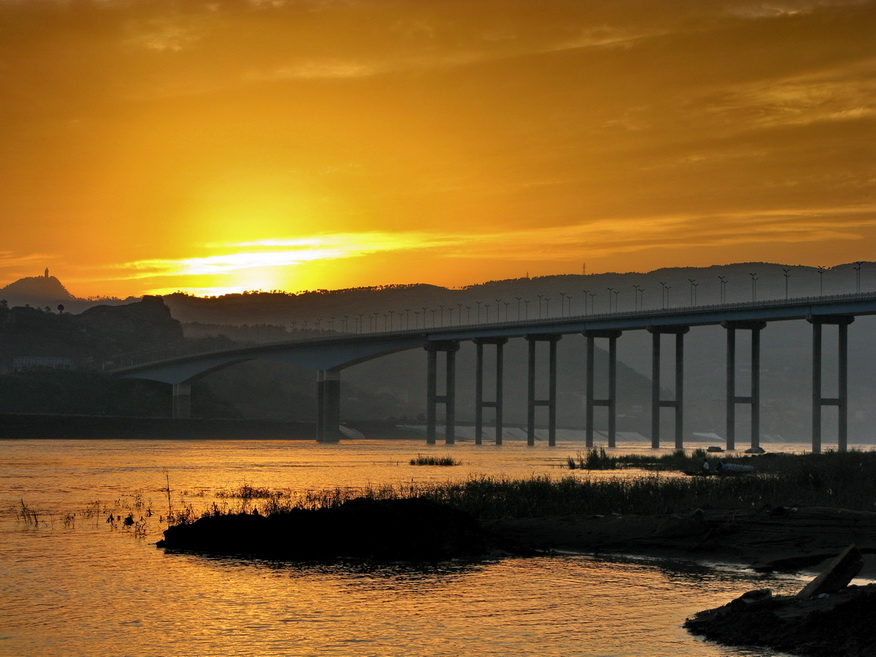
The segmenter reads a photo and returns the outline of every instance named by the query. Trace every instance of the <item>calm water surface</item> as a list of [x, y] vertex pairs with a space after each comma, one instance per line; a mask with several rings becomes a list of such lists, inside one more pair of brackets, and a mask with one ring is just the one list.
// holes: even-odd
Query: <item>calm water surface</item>
[[[785, 593], [799, 589], [802, 580], [688, 563], [624, 559], [598, 560], [582, 555], [504, 560], [477, 564], [451, 563], [427, 567], [301, 564], [168, 554], [153, 545], [161, 536], [169, 481], [173, 505], [209, 506], [219, 493], [244, 484], [297, 491], [442, 481], [486, 474], [527, 477], [534, 474], [569, 475], [561, 466], [581, 445], [527, 448], [523, 445], [431, 447], [412, 442], [362, 441], [325, 446], [295, 441], [0, 441], [0, 656], [247, 656], [362, 655], [386, 656], [449, 655], [735, 656], [779, 655], [771, 651], [722, 648], [690, 636], [680, 627], [685, 618], [698, 610], [722, 604], [751, 588], [770, 587]], [[407, 461], [418, 454], [451, 454], [464, 464], [453, 468], [413, 467]], [[144, 517], [141, 534], [105, 520], [110, 511]], [[39, 515], [36, 527], [16, 517], [22, 500]]]

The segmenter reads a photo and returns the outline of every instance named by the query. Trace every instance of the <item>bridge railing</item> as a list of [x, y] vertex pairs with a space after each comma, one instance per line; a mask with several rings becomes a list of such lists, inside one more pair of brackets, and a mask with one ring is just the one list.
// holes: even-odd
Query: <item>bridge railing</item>
[[540, 327], [555, 327], [559, 324], [567, 323], [571, 324], [594, 321], [676, 316], [684, 314], [703, 313], [737, 310], [802, 307], [860, 300], [876, 300], [876, 292], [798, 297], [757, 301], [677, 306], [663, 308], [603, 313], [589, 313], [573, 315], [552, 315], [547, 317], [461, 324], [446, 324], [380, 331], [337, 332], [327, 331], [320, 335], [314, 335], [275, 342], [241, 345], [221, 350], [198, 348], [198, 345], [179, 345], [146, 352], [113, 363], [114, 367], [132, 367], [174, 358], [206, 356], [215, 353], [225, 354], [236, 349], [247, 350], [297, 344], [304, 345], [331, 342], [342, 342], [359, 340], [364, 336], [376, 339], [415, 335], [422, 335], [425, 340], [442, 334], [470, 330], [527, 328], [527, 332], [537, 332]]

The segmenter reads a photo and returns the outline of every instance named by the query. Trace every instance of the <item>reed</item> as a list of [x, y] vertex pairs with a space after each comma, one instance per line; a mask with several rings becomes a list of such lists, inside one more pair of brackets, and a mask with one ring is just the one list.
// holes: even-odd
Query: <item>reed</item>
[[27, 526], [38, 527], [40, 523], [39, 517], [35, 509], [27, 505], [23, 499], [20, 499], [19, 505], [16, 509], [16, 515], [17, 519], [23, 522]]
[[419, 454], [414, 458], [409, 460], [410, 465], [425, 466], [451, 466], [460, 465], [461, 462], [448, 455], [440, 456], [428, 456]]
[[575, 457], [567, 456], [567, 468], [573, 470], [577, 469], [586, 470], [612, 470], [630, 468], [635, 468], [653, 470], [680, 470], [700, 467], [707, 454], [703, 449], [696, 449], [689, 454], [684, 449], [678, 449], [669, 454], [654, 455], [640, 454], [625, 454], [609, 455], [603, 447], [590, 449], [585, 453], [579, 452]]
[[269, 488], [253, 486], [248, 483], [244, 483], [236, 488], [228, 490], [221, 490], [216, 493], [217, 498], [231, 498], [245, 500], [268, 499], [275, 497], [282, 497], [287, 494], [286, 492], [275, 490]]
[[[772, 506], [824, 506], [862, 510], [876, 510], [876, 479], [872, 475], [876, 466], [876, 452], [853, 452], [795, 455], [765, 455], [734, 459], [739, 462], [756, 464], [757, 473], [740, 476], [688, 477], [658, 472], [593, 478], [576, 474], [560, 478], [538, 476], [522, 479], [483, 476], [460, 482], [430, 483], [411, 482], [405, 485], [355, 488], [341, 488], [283, 493], [263, 489], [271, 494], [254, 502], [243, 498], [238, 506], [219, 504], [198, 515], [190, 505], [167, 519], [170, 525], [191, 522], [201, 515], [220, 515], [228, 513], [258, 512], [264, 515], [289, 512], [295, 509], [321, 509], [334, 508], [353, 498], [392, 499], [422, 496], [463, 510], [480, 519], [611, 513], [649, 515], [688, 511], [697, 508], [726, 510]], [[674, 454], [650, 460], [668, 466], [683, 455]], [[695, 457], [685, 456], [687, 463]]]

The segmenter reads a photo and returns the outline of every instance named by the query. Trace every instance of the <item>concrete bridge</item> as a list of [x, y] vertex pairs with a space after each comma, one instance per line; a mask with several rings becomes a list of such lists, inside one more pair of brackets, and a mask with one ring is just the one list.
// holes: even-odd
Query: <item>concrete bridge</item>
[[[847, 450], [848, 387], [847, 382], [848, 327], [858, 315], [876, 314], [876, 293], [858, 294], [578, 316], [338, 335], [187, 356], [115, 370], [116, 376], [159, 381], [173, 385], [173, 417], [191, 416], [191, 382], [210, 373], [246, 360], [262, 359], [295, 364], [316, 370], [318, 395], [317, 441], [332, 442], [340, 438], [340, 373], [344, 368], [395, 352], [420, 348], [427, 353], [427, 443], [436, 442], [438, 407], [443, 406], [446, 444], [455, 440], [456, 354], [461, 341], [472, 341], [476, 346], [475, 441], [480, 445], [483, 439], [483, 409], [495, 408], [495, 443], [501, 443], [503, 426], [503, 346], [511, 337], [528, 340], [528, 445], [534, 445], [536, 407], [548, 407], [548, 445], [556, 444], [557, 343], [564, 335], [581, 334], [586, 338], [586, 445], [592, 448], [594, 432], [593, 412], [596, 405], [608, 408], [608, 446], [615, 447], [617, 341], [625, 331], [649, 331], [652, 336], [652, 447], [660, 447], [660, 415], [663, 408], [673, 409], [675, 420], [674, 447], [683, 448], [684, 368], [684, 336], [692, 326], [721, 325], [726, 329], [726, 448], [736, 449], [736, 406], [749, 405], [751, 413], [751, 447], [759, 447], [760, 379], [760, 332], [770, 321], [807, 320], [812, 326], [812, 451], [821, 451], [822, 409], [826, 406], [838, 407], [838, 450]], [[837, 327], [837, 394], [825, 397], [822, 388], [822, 334], [825, 326]], [[750, 395], [736, 395], [736, 331], [750, 331]], [[594, 353], [596, 341], [608, 341], [608, 396], [598, 399], [594, 395]], [[674, 397], [664, 400], [661, 391], [661, 342], [664, 336], [674, 342]], [[484, 351], [487, 347], [495, 351], [495, 397], [487, 401], [484, 397]], [[548, 398], [536, 398], [536, 367], [547, 352]]]

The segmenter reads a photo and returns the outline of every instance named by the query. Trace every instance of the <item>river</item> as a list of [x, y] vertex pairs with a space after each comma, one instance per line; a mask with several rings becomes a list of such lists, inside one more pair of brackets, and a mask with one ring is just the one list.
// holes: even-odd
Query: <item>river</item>
[[[353, 441], [330, 446], [301, 441], [0, 440], [0, 655], [21, 657], [210, 656], [526, 656], [731, 656], [780, 655], [776, 651], [725, 648], [691, 636], [680, 626], [686, 617], [701, 609], [717, 606], [753, 588], [769, 587], [782, 593], [800, 589], [803, 580], [797, 576], [763, 575], [727, 566], [627, 558], [598, 559], [575, 554], [429, 566], [344, 564], [318, 565], [171, 554], [155, 547], [168, 506], [227, 504], [221, 493], [245, 484], [294, 491], [416, 483], [490, 475], [526, 477], [536, 474], [567, 476], [563, 461], [580, 450], [580, 444], [528, 448], [522, 444], [433, 446], [407, 441]], [[408, 461], [419, 454], [452, 455], [463, 464], [452, 467], [411, 466]], [[144, 519], [132, 527], [106, 521], [110, 513]], [[22, 503], [37, 516], [28, 523], [21, 517]]]

